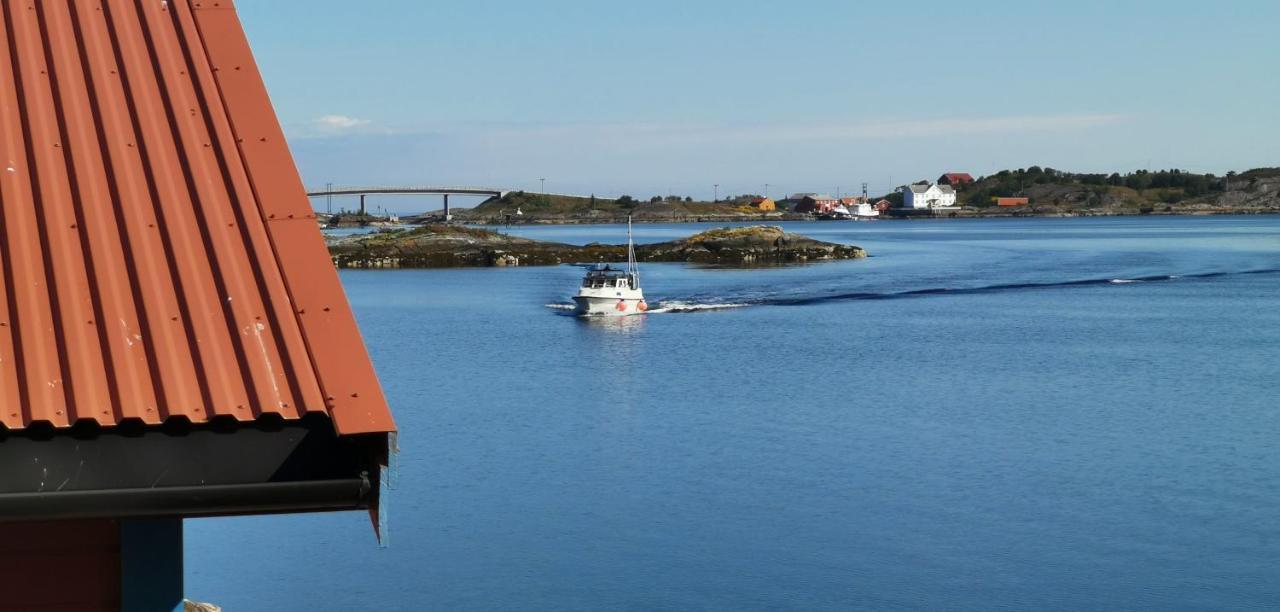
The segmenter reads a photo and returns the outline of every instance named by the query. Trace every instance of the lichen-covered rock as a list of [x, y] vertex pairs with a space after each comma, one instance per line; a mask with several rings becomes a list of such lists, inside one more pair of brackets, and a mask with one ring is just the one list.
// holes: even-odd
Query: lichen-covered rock
[[685, 239], [637, 247], [637, 257], [646, 261], [679, 261], [741, 265], [758, 265], [831, 259], [847, 259], [865, 257], [867, 252], [859, 247], [819, 241], [799, 234], [789, 233], [776, 226], [721, 227], [705, 231]]
[[[520, 238], [487, 230], [449, 225], [430, 225], [407, 231], [390, 232], [328, 239], [328, 245], [335, 265], [342, 268], [408, 268], [552, 265], [563, 263], [616, 262], [626, 260], [626, 246], [595, 243], [579, 246]], [[708, 230], [685, 239], [635, 247], [639, 261], [692, 262], [725, 265], [751, 266], [833, 259], [850, 259], [867, 256], [860, 247], [818, 241], [771, 225]]]

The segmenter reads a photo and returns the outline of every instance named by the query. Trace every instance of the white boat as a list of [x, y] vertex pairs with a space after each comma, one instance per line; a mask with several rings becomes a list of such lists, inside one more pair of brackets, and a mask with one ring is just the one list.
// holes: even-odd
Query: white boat
[[819, 220], [847, 220], [853, 218], [848, 209], [842, 205], [838, 205], [827, 212], [819, 214], [817, 218]]
[[629, 216], [628, 221], [628, 262], [625, 270], [616, 269], [607, 264], [596, 266], [588, 270], [577, 293], [573, 298], [575, 305], [575, 313], [581, 316], [615, 316], [640, 314], [646, 311], [647, 307], [640, 284], [638, 266], [636, 261], [631, 229], [631, 220]]
[[874, 207], [867, 203], [863, 202], [856, 205], [851, 209], [843, 205], [836, 206], [828, 212], [822, 214], [818, 216], [818, 220], [865, 220], [878, 219], [879, 213]]
[[852, 212], [853, 219], [868, 220], [879, 218], [880, 214], [870, 203], [864, 202], [858, 204]]

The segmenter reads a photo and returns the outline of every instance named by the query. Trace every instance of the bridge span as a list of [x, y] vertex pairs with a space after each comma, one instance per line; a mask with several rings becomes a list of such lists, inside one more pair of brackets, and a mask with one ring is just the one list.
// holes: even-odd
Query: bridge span
[[416, 195], [420, 194], [431, 195], [484, 195], [501, 197], [512, 190], [488, 187], [432, 186], [384, 186], [350, 187], [344, 186], [330, 188], [309, 190], [307, 194], [310, 197], [363, 195]]
[[359, 211], [362, 216], [366, 214], [365, 198], [369, 195], [443, 195], [443, 211], [446, 221], [451, 218], [449, 202], [449, 195], [504, 197], [510, 190], [486, 187], [448, 186], [379, 186], [357, 187], [341, 186], [343, 187], [327, 187], [321, 190], [311, 189], [306, 192], [309, 198], [339, 196], [359, 196], [360, 205]]
[[[453, 195], [503, 197], [512, 192], [519, 190], [491, 187], [461, 186], [387, 186], [332, 186], [321, 189], [308, 189], [307, 196], [311, 198], [339, 196], [358, 196], [360, 203], [359, 211], [362, 216], [366, 213], [365, 198], [369, 195], [443, 195], [443, 210], [446, 221], [450, 218], [449, 196]], [[547, 196], [567, 197], [584, 199], [597, 196], [591, 195], [564, 194], [540, 192], [527, 192]], [[607, 196], [601, 199], [612, 199]]]

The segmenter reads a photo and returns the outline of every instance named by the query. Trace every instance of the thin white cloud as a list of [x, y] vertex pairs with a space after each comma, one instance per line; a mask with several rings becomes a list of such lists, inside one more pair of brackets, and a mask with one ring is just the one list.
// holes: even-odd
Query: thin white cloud
[[531, 177], [547, 177], [566, 192], [597, 193], [700, 193], [716, 182], [729, 192], [760, 193], [766, 181], [774, 191], [827, 191], [869, 180], [872, 191], [887, 192], [893, 185], [954, 170], [983, 174], [1001, 168], [1037, 164], [1069, 169], [1095, 167], [1099, 142], [1142, 126], [1143, 118], [1125, 114], [1074, 114], [793, 122], [429, 122], [406, 127], [364, 126], [316, 135], [294, 142], [300, 165], [314, 182], [357, 182], [492, 184], [521, 189], [536, 184]]
[[300, 123], [294, 123], [283, 125], [287, 135], [294, 138], [318, 138], [375, 133], [389, 133], [389, 130], [376, 128], [371, 120], [336, 114], [328, 114]]
[[296, 137], [337, 137], [354, 134], [412, 135], [417, 134], [476, 141], [535, 142], [574, 142], [593, 146], [636, 148], [702, 145], [714, 143], [728, 145], [779, 145], [813, 143], [852, 143], [862, 141], [905, 140], [971, 135], [989, 135], [1078, 131], [1109, 126], [1124, 122], [1128, 117], [1118, 114], [1063, 114], [990, 117], [911, 119], [859, 121], [728, 123], [607, 122], [501, 123], [471, 122], [396, 127], [374, 126], [371, 121], [342, 115], [324, 115], [307, 124], [288, 126], [290, 135]]
[[314, 122], [318, 127], [328, 129], [340, 131], [366, 126], [370, 124], [371, 120], [360, 119], [342, 115], [325, 115], [318, 118]]
[[716, 142], [724, 144], [792, 144], [808, 142], [849, 142], [894, 139], [915, 139], [962, 135], [1035, 133], [1092, 129], [1123, 122], [1125, 116], [1117, 114], [1067, 114], [1054, 115], [843, 122], [724, 124], [609, 123], [603, 124], [499, 125], [458, 126], [450, 131], [500, 137], [578, 138], [589, 141], [624, 143], [628, 146], [675, 146], [704, 142]]
[[1063, 115], [1019, 116], [976, 118], [956, 118], [871, 122], [810, 126], [786, 126], [764, 129], [760, 135], [766, 138], [779, 140], [840, 139], [925, 138], [951, 135], [1038, 132], [1089, 129], [1114, 124], [1123, 120], [1123, 116], [1114, 114], [1071, 114]]

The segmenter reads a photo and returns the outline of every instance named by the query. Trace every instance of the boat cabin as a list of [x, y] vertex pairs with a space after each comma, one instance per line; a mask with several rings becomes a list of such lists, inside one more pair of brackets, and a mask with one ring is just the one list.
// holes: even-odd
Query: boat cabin
[[616, 288], [624, 288], [633, 289], [637, 288], [634, 276], [606, 265], [602, 267], [589, 270], [583, 281], [582, 287], [595, 289]]

